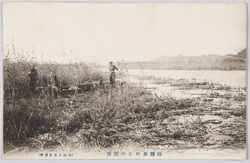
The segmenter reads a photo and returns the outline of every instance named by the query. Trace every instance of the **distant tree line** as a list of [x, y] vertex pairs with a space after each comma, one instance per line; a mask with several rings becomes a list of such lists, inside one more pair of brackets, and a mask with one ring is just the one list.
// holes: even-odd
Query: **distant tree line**
[[131, 69], [156, 69], [177, 70], [246, 70], [247, 65], [246, 62], [246, 49], [243, 50], [234, 55], [230, 54], [223, 56], [215, 54], [204, 55], [200, 56], [187, 56], [179, 55], [176, 57], [171, 57], [163, 56], [156, 59], [152, 61], [144, 62], [126, 62], [126, 68]]

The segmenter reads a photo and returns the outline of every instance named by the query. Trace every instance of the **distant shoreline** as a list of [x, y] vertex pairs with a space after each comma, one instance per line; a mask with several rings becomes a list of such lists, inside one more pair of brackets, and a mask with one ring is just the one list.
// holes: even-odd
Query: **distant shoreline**
[[[238, 69], [234, 70], [232, 69], [233, 70], [228, 69], [230, 70], [226, 70], [212, 69], [164, 69], [154, 68], [156, 69], [148, 68], [142, 68], [142, 70], [180, 70], [184, 71], [182, 70], [189, 71], [246, 71], [246, 69]], [[131, 69], [129, 70], [133, 69], [136, 70], [140, 70], [140, 68], [127, 68], [125, 69]]]
[[[133, 68], [125, 67], [122, 69], [135, 70], [173, 70], [188, 71], [248, 71], [245, 69], [174, 69], [158, 68]], [[101, 66], [101, 68], [106, 69], [108, 69], [108, 66]], [[119, 69], [119, 66], [118, 67]]]

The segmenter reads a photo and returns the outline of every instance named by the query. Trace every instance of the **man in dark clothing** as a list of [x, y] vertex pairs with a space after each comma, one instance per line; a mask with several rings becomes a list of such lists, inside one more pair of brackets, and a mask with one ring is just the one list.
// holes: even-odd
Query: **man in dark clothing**
[[35, 65], [33, 65], [29, 73], [28, 74], [30, 78], [29, 86], [29, 90], [31, 94], [35, 94], [36, 92], [36, 86], [38, 78], [38, 74], [36, 68], [35, 70]]
[[60, 85], [60, 82], [57, 77], [55, 73], [54, 76], [52, 73], [51, 80], [51, 87], [52, 91], [51, 89], [52, 93], [52, 97], [57, 97], [55, 98], [59, 97], [60, 90], [59, 92]]
[[109, 62], [110, 66], [109, 65], [110, 77], [109, 75], [110, 83], [111, 85], [115, 84], [115, 70], [118, 70], [116, 66], [114, 66], [112, 62]]

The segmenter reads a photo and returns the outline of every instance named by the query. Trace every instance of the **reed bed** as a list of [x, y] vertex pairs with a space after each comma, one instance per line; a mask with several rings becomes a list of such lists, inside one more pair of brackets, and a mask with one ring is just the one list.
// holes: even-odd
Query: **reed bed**
[[[240, 93], [236, 94], [229, 94], [231, 100], [234, 100], [237, 105], [233, 105], [223, 96], [216, 95], [199, 98], [176, 99], [170, 96], [163, 96], [159, 97], [143, 87], [127, 83], [118, 83], [114, 86], [106, 85], [100, 85], [93, 90], [64, 97], [54, 98], [50, 94], [40, 93], [31, 97], [26, 97], [28, 86], [28, 79], [26, 74], [33, 62], [21, 57], [17, 61], [13, 62], [6, 57], [4, 61], [4, 153], [23, 147], [28, 151], [37, 150], [54, 149], [67, 150], [71, 148], [78, 149], [105, 149], [113, 147], [121, 147], [127, 144], [135, 144], [144, 148], [155, 147], [159, 147], [179, 149], [198, 148], [209, 147], [215, 145], [224, 148], [244, 148], [246, 144], [246, 106], [241, 104], [245, 99], [245, 95]], [[36, 64], [39, 76], [39, 80], [38, 85], [42, 87], [48, 85], [48, 79], [54, 70], [57, 74], [63, 86], [75, 86], [80, 83], [88, 81], [94, 81], [107, 80], [107, 77], [99, 70], [97, 65], [90, 65], [83, 63], [62, 65], [44, 63], [42, 64]], [[190, 82], [171, 79], [166, 81], [161, 81], [161, 85], [165, 82], [179, 88], [193, 88], [194, 84]], [[210, 137], [220, 134], [230, 136], [228, 140], [223, 139], [218, 141]], [[195, 84], [200, 89], [211, 89], [211, 83]], [[205, 100], [207, 98], [212, 99], [219, 98], [221, 103]], [[232, 118], [234, 123], [223, 122], [228, 118]], [[212, 116], [216, 116], [216, 119], [206, 119], [206, 115]]]

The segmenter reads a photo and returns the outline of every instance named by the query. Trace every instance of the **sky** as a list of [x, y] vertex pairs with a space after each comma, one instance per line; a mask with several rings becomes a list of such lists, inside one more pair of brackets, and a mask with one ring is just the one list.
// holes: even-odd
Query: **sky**
[[226, 55], [227, 54], [236, 54], [246, 47], [247, 32], [246, 23], [246, 5], [242, 3], [139, 3], [3, 3], [3, 39], [4, 57], [14, 44], [16, 52], [24, 52], [24, 54], [34, 57], [39, 61], [55, 61], [61, 63], [67, 63], [76, 61], [106, 63], [110, 61], [149, 61], [161, 56], [175, 56], [179, 54], [186, 56], [194, 56], [212, 54]]

